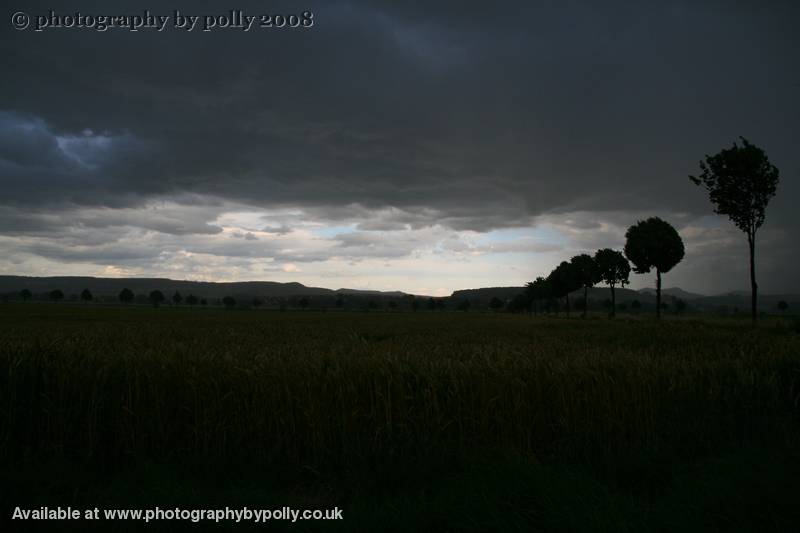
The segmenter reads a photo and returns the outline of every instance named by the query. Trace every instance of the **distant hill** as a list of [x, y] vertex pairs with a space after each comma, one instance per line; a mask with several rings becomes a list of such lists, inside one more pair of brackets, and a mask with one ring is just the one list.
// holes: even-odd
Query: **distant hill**
[[509, 301], [518, 294], [524, 291], [525, 287], [494, 287], [490, 288], [468, 289], [454, 291], [450, 298], [458, 301], [467, 300], [474, 304], [484, 305], [488, 305], [492, 298], [496, 297], [503, 301]]
[[346, 295], [378, 296], [385, 297], [401, 297], [408, 296], [410, 294], [399, 291], [389, 291], [367, 290], [340, 288], [335, 291], [336, 293]]
[[221, 298], [228, 295], [247, 295], [251, 297], [272, 297], [283, 296], [336, 294], [331, 289], [308, 287], [296, 282], [284, 283], [263, 281], [222, 283], [175, 280], [163, 278], [106, 278], [84, 277], [44, 277], [0, 276], [0, 293], [15, 293], [26, 287], [35, 294], [48, 292], [54, 289], [61, 289], [66, 295], [77, 294], [87, 288], [96, 296], [116, 296], [125, 287], [137, 294], [147, 294], [153, 290], [159, 290], [168, 296], [177, 291], [184, 295], [190, 294], [210, 298]]
[[[696, 293], [689, 292], [676, 287], [670, 288], [662, 288], [662, 297], [665, 295], [683, 299], [684, 300], [689, 301], [703, 298], [707, 296]], [[643, 288], [638, 291], [641, 294], [648, 294], [655, 298], [656, 289], [651, 287]]]
[[211, 282], [180, 280], [175, 280], [164, 278], [128, 278], [58, 277], [0, 276], [0, 294], [17, 294], [21, 290], [26, 288], [36, 295], [48, 293], [55, 289], [60, 289], [67, 297], [78, 294], [85, 289], [89, 289], [95, 297], [116, 297], [122, 289], [127, 288], [137, 294], [145, 295], [154, 290], [161, 290], [168, 298], [176, 291], [184, 295], [193, 294], [199, 297], [217, 299], [227, 296], [250, 299], [255, 298], [284, 298], [300, 296], [322, 296], [335, 297], [340, 294], [354, 296], [399, 297], [406, 295], [400, 292], [365, 291], [345, 288], [335, 291], [331, 289], [316, 287], [309, 287], [297, 282], [285, 283], [266, 281], [230, 282]]

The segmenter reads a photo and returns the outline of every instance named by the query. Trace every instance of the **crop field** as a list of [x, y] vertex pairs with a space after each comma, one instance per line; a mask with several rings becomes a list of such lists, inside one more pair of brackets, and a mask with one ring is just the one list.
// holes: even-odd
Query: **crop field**
[[559, 318], [482, 313], [413, 312], [290, 312], [128, 308], [70, 305], [0, 305], [0, 447], [3, 505], [48, 505], [177, 502], [223, 506], [268, 501], [273, 505], [337, 505], [345, 510], [345, 521], [311, 526], [324, 530], [547, 530], [564, 531], [787, 530], [800, 519], [800, 453], [800, 327], [790, 320], [766, 319], [756, 328], [736, 319]]

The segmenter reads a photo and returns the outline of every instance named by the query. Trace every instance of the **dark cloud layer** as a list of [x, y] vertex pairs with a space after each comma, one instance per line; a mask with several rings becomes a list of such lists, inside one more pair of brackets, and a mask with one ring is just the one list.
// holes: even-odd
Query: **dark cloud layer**
[[[743, 135], [765, 148], [783, 172], [780, 190], [767, 218], [778, 234], [795, 235], [798, 224], [791, 208], [798, 191], [800, 160], [795, 144], [800, 122], [800, 43], [796, 29], [800, 6], [793, 2], [419, 2], [314, 2], [304, 3], [182, 3], [154, 5], [75, 2], [60, 6], [35, 1], [12, 7], [30, 12], [138, 13], [146, 6], [159, 15], [177, 8], [191, 14], [213, 14], [241, 8], [249, 13], [315, 11], [316, 23], [312, 29], [193, 32], [169, 29], [161, 33], [83, 30], [15, 31], [6, 23], [0, 31], [4, 80], [0, 88], [0, 233], [48, 232], [42, 212], [77, 220], [84, 226], [111, 227], [129, 224], [175, 234], [216, 232], [211, 217], [189, 214], [187, 220], [126, 221], [126, 208], [140, 207], [155, 199], [168, 198], [218, 214], [225, 201], [259, 208], [300, 207], [327, 221], [366, 214], [358, 229], [374, 231], [439, 224], [459, 231], [529, 226], [542, 216], [576, 211], [621, 213], [652, 210], [699, 215], [710, 211], [706, 198], [686, 179], [704, 153], [717, 150]], [[359, 234], [341, 239], [341, 247], [362, 246], [370, 237]], [[122, 209], [117, 215], [80, 216], [80, 209]], [[797, 259], [796, 245], [778, 240], [775, 247]]]

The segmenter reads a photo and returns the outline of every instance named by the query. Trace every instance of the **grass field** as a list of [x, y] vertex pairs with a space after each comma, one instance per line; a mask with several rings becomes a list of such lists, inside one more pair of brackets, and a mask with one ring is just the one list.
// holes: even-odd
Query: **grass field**
[[800, 521], [800, 329], [794, 321], [766, 320], [756, 329], [734, 319], [572, 319], [472, 313], [325, 313], [126, 308], [34, 304], [0, 306], [0, 447], [4, 505], [168, 505], [338, 506], [345, 510], [345, 521], [289, 526], [293, 530], [486, 530], [621, 531], [791, 530]]

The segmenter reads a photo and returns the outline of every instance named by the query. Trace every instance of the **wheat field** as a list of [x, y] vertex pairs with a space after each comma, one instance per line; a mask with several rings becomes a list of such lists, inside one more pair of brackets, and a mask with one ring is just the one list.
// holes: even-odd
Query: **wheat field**
[[539, 464], [579, 464], [597, 471], [612, 470], [629, 456], [665, 457], [677, 462], [755, 446], [796, 443], [800, 418], [800, 334], [796, 323], [774, 320], [754, 329], [739, 320], [681, 319], [657, 321], [639, 318], [551, 318], [498, 314], [423, 312], [415, 313], [255, 312], [44, 305], [11, 305], [0, 308], [0, 454], [7, 464], [29, 457], [106, 464], [128, 461], [172, 462], [194, 459], [259, 468], [292, 465], [317, 471], [365, 470], [380, 464], [412, 465], [418, 462], [465, 459], [481, 454], [513, 454]]

